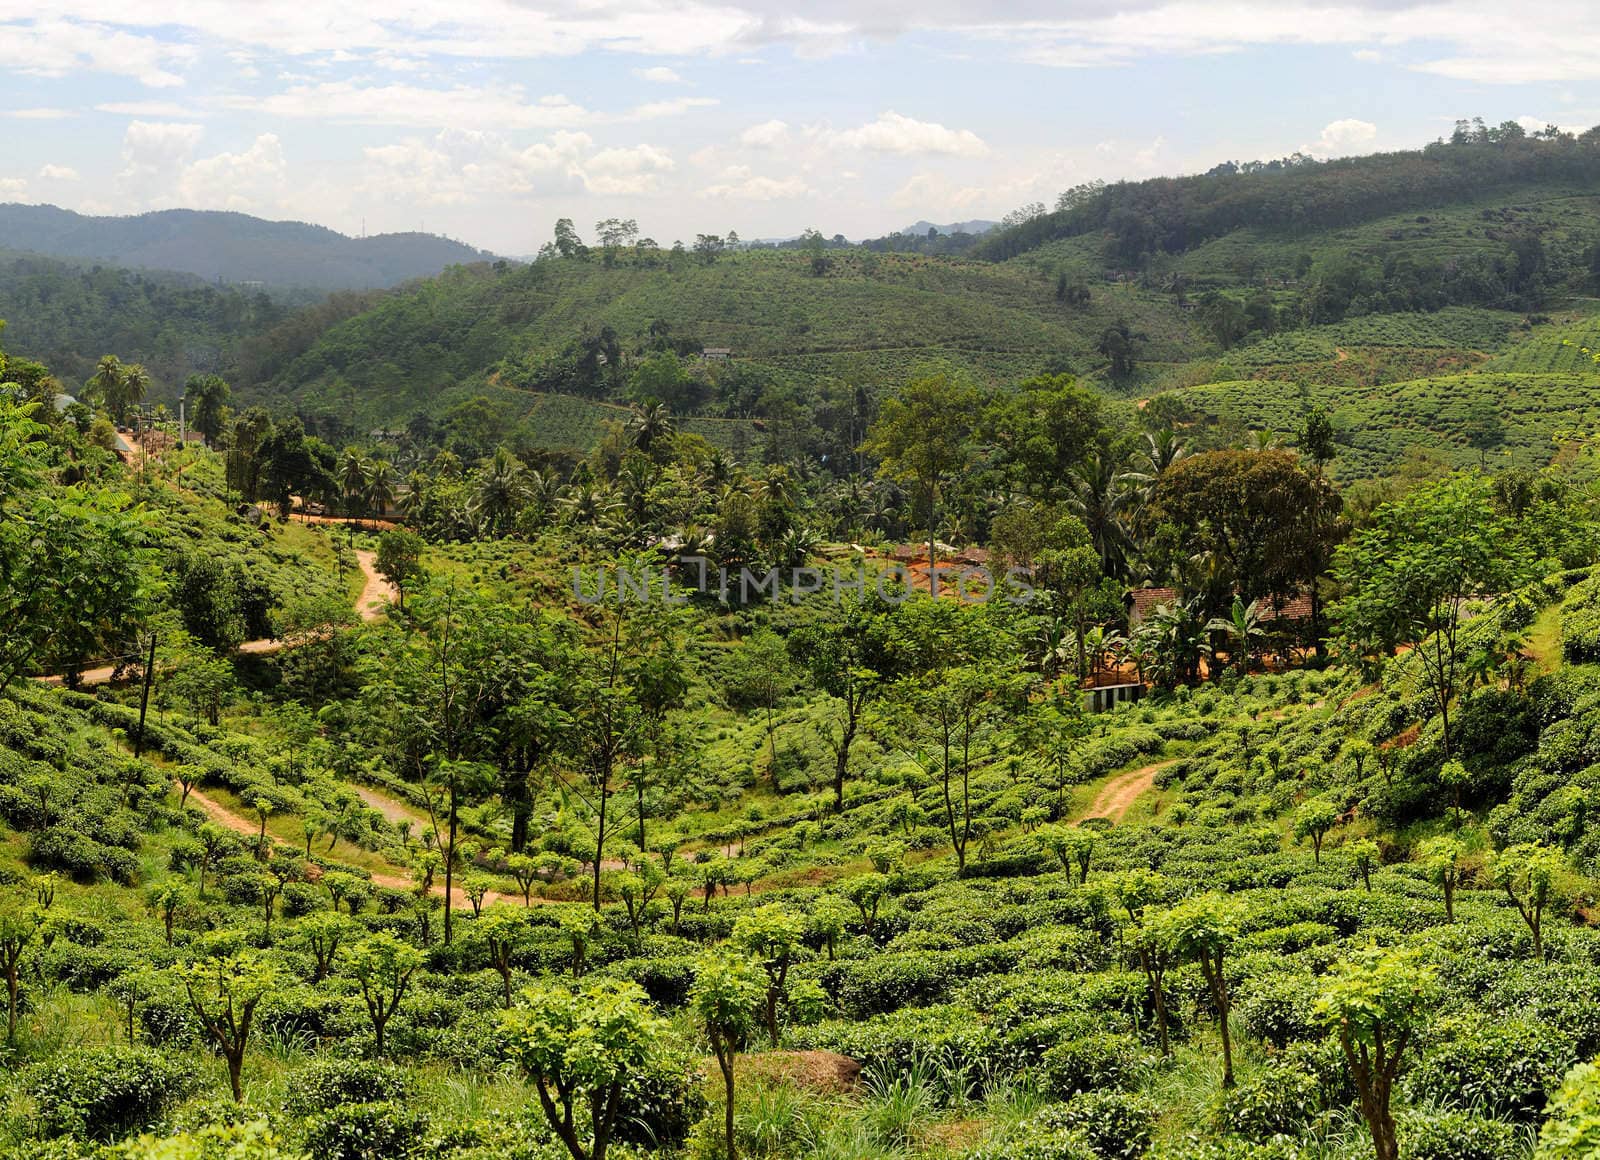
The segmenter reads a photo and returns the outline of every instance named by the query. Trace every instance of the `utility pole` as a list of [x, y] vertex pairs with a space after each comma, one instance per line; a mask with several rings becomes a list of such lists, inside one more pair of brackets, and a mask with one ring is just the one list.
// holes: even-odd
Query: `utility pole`
[[135, 758], [142, 756], [148, 702], [154, 674], [157, 634], [152, 632], [144, 675], [140, 706], [139, 725], [135, 745]]

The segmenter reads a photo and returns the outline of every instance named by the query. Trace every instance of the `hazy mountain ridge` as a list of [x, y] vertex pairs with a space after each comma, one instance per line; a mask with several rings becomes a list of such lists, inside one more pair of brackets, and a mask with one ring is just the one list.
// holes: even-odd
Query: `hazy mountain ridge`
[[232, 284], [257, 282], [274, 287], [309, 287], [324, 290], [388, 287], [418, 277], [430, 277], [453, 265], [494, 259], [494, 255], [436, 235], [403, 232], [355, 239], [321, 226], [298, 222], [269, 221], [241, 213], [179, 209], [159, 211], [128, 217], [90, 217], [49, 205], [0, 204], [0, 248], [144, 269], [174, 271]]

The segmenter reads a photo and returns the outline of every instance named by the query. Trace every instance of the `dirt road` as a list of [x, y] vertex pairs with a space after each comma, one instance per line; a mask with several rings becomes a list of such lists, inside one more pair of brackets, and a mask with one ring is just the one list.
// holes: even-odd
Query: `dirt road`
[[[395, 589], [379, 575], [376, 569], [376, 557], [374, 552], [359, 550], [355, 553], [365, 578], [364, 588], [357, 602], [357, 610], [364, 621], [375, 621], [383, 615], [387, 605], [396, 595]], [[286, 647], [286, 642], [271, 637], [243, 642], [237, 650], [244, 655], [271, 655]], [[107, 683], [112, 680], [115, 670], [113, 666], [103, 666], [83, 671], [79, 680], [80, 688]], [[37, 678], [45, 683], [58, 685], [62, 683], [59, 675]]]
[[[229, 830], [256, 839], [260, 832], [259, 824], [246, 819], [196, 787], [189, 792], [189, 800], [201, 807], [212, 820]], [[377, 886], [401, 890], [411, 890], [415, 884], [409, 877], [396, 873], [372, 871], [370, 880]], [[484, 898], [484, 906], [497, 901], [521, 905], [522, 897], [491, 891]], [[470, 901], [460, 888], [456, 887], [452, 892], [455, 908], [470, 910]], [[442, 899], [444, 895], [443, 883], [435, 883], [431, 892]], [[357, 791], [365, 800], [367, 796], [358, 786]]]
[[1112, 778], [1099, 792], [1085, 813], [1084, 818], [1099, 817], [1114, 822], [1122, 820], [1137, 799], [1152, 788], [1155, 774], [1173, 763], [1168, 761], [1144, 767]]

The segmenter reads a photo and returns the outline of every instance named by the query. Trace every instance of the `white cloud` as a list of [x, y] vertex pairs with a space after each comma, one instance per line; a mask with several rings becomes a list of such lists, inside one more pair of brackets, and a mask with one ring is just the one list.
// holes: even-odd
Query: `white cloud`
[[364, 149], [365, 170], [360, 182], [361, 193], [387, 200], [428, 205], [468, 205], [493, 198], [588, 193], [607, 196], [648, 196], [660, 190], [660, 178], [675, 168], [674, 158], [664, 150], [651, 145], [597, 149], [587, 133], [560, 131], [541, 142], [519, 149], [494, 132], [445, 130], [430, 140], [415, 139]]
[[167, 189], [190, 158], [203, 133], [203, 128], [198, 124], [179, 122], [150, 122], [135, 119], [125, 129], [122, 147], [123, 168], [117, 175], [118, 185], [141, 209]]
[[1362, 151], [1376, 138], [1378, 131], [1373, 123], [1353, 118], [1344, 118], [1332, 122], [1323, 127], [1318, 141], [1306, 150], [1316, 155], [1328, 157], [1346, 156]]
[[55, 120], [68, 118], [77, 115], [70, 110], [51, 107], [33, 107], [5, 110], [0, 114], [11, 118], [29, 120]]
[[702, 190], [703, 196], [748, 201], [769, 201], [802, 197], [813, 192], [804, 180], [798, 176], [779, 178], [755, 175], [745, 166], [729, 166], [721, 175], [723, 180]]
[[719, 102], [714, 98], [686, 97], [642, 104], [634, 108], [631, 112], [632, 119], [648, 120], [680, 115], [694, 108], [716, 106]]
[[240, 96], [226, 100], [231, 107], [269, 116], [429, 128], [544, 129], [574, 126], [592, 118], [592, 113], [558, 95], [529, 101], [519, 88], [465, 87], [437, 89], [406, 84], [362, 85], [349, 80], [295, 85], [263, 98]]
[[673, 69], [663, 66], [657, 66], [646, 68], [637, 68], [633, 70], [633, 75], [640, 79], [651, 83], [664, 84], [678, 84], [683, 83], [683, 78]]
[[209, 113], [194, 106], [171, 101], [143, 100], [139, 101], [107, 102], [94, 105], [95, 111], [109, 114], [136, 117], [191, 119], [206, 117]]
[[[1430, 0], [1124, 0], [1112, 6], [1103, 0], [940, 0], [914, 5], [898, 0], [813, 0], [800, 14], [790, 0], [539, 0], [456, 0], [395, 5], [385, 0], [342, 0], [338, 5], [229, 3], [218, 0], [54, 0], [44, 17], [36, 0], [0, 0], [0, 54], [14, 70], [58, 76], [94, 70], [135, 78], [148, 85], [180, 85], [199, 48], [214, 46], [250, 54], [297, 57], [320, 64], [356, 60], [402, 69], [411, 62], [445, 59], [499, 61], [573, 56], [596, 50], [671, 58], [724, 56], [743, 63], [768, 46], [787, 46], [800, 58], [861, 50], [874, 43], [928, 33], [957, 38], [970, 56], [986, 41], [1034, 63], [1065, 67], [1105, 67], [1157, 56], [1195, 56], [1258, 46], [1320, 45], [1382, 52], [1392, 60], [1406, 47], [1409, 67], [1491, 84], [1600, 78], [1600, 9], [1584, 0]], [[673, 74], [665, 65], [638, 72]]]
[[592, 193], [604, 195], [643, 195], [657, 192], [661, 174], [676, 167], [672, 157], [663, 150], [649, 145], [639, 145], [629, 148], [610, 148], [596, 153], [581, 164], [580, 173], [586, 189]]
[[80, 176], [77, 170], [70, 167], [47, 163], [41, 167], [38, 176], [42, 179], [60, 181], [78, 181]]
[[740, 135], [739, 139], [742, 144], [754, 148], [776, 148], [788, 142], [790, 137], [789, 126], [782, 120], [773, 119], [747, 128]]
[[964, 129], [952, 129], [940, 124], [916, 120], [889, 109], [875, 121], [854, 129], [827, 133], [828, 139], [837, 146], [901, 155], [941, 154], [971, 157], [983, 156], [989, 149], [975, 133]]
[[69, 2], [53, 6], [56, 14], [44, 19], [20, 19], [23, 15], [31, 17], [38, 10], [22, 4], [0, 4], [0, 54], [11, 71], [28, 75], [58, 77], [93, 71], [132, 78], [150, 88], [181, 86], [185, 80], [177, 71], [194, 58], [194, 48], [148, 35], [139, 35], [103, 24], [60, 18], [81, 9], [100, 9], [110, 23], [154, 26], [168, 21], [154, 19], [127, 21], [116, 18], [110, 4], [76, 4]]
[[194, 161], [182, 170], [171, 198], [172, 204], [199, 208], [253, 211], [276, 205], [287, 183], [287, 166], [279, 137], [271, 133], [259, 135], [247, 150], [237, 153], [224, 152]]
[[19, 201], [24, 199], [26, 195], [26, 180], [19, 178], [0, 178], [0, 201]]

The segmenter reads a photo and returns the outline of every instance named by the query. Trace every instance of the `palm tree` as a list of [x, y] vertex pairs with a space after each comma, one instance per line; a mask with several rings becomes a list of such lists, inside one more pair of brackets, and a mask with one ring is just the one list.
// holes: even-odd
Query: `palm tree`
[[705, 463], [705, 472], [708, 482], [714, 487], [723, 486], [731, 480], [737, 468], [735, 461], [721, 448], [714, 448]]
[[429, 477], [420, 470], [413, 470], [405, 477], [405, 491], [398, 500], [399, 511], [409, 521], [413, 523], [420, 519], [428, 501]]
[[140, 364], [128, 364], [123, 369], [121, 388], [121, 402], [125, 413], [127, 408], [136, 407], [144, 401], [151, 383], [149, 372]]
[[107, 354], [99, 359], [94, 373], [85, 385], [85, 393], [92, 401], [96, 401], [120, 421], [125, 406], [122, 393], [124, 366], [115, 355]]
[[675, 429], [669, 408], [664, 404], [657, 402], [634, 404], [628, 426], [633, 436], [634, 445], [647, 454], [656, 440], [670, 436]]
[[1228, 635], [1230, 660], [1237, 664], [1241, 675], [1247, 673], [1254, 654], [1255, 643], [1266, 635], [1259, 616], [1258, 601], [1252, 601], [1247, 605], [1236, 595], [1228, 618], [1212, 618], [1205, 627], [1207, 632], [1222, 632]]
[[386, 460], [377, 460], [371, 463], [363, 498], [369, 511], [381, 519], [395, 503], [395, 474], [392, 465]]
[[565, 522], [572, 525], [592, 527], [598, 525], [605, 515], [615, 510], [618, 504], [608, 491], [590, 482], [583, 482], [573, 487], [557, 503]]
[[473, 505], [486, 530], [492, 535], [501, 534], [523, 504], [525, 495], [523, 478], [524, 468], [520, 461], [502, 446], [497, 447], [491, 458], [481, 469]]
[[1103, 570], [1110, 576], [1126, 577], [1130, 537], [1123, 515], [1136, 497], [1128, 485], [1130, 477], [1108, 451], [1092, 452], [1074, 472], [1071, 480], [1072, 492], [1067, 501], [1070, 509], [1082, 519], [1100, 556]]
[[1190, 455], [1187, 440], [1171, 428], [1164, 428], [1157, 432], [1143, 432], [1143, 445], [1138, 454], [1138, 479], [1152, 488], [1164, 473]]
[[347, 447], [339, 460], [338, 474], [347, 508], [347, 515], [358, 516], [362, 511], [361, 505], [367, 492], [369, 468], [369, 463], [355, 447]]
[[554, 511], [565, 488], [554, 474], [530, 468], [523, 477], [524, 510], [523, 521], [531, 520], [531, 524], [534, 529], [543, 527]]
[[618, 474], [616, 481], [623, 508], [629, 520], [641, 528], [648, 524], [650, 490], [656, 485], [658, 474], [649, 462], [636, 456], [629, 459]]

